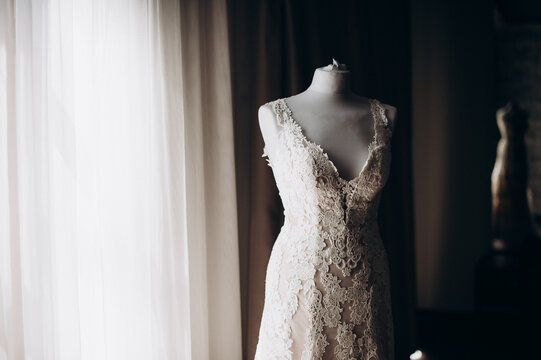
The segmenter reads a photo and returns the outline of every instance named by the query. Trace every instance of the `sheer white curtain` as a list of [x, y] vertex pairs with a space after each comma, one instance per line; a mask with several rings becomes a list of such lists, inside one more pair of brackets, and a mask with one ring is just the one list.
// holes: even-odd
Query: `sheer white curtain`
[[241, 359], [240, 301], [234, 175], [233, 138], [226, 8], [225, 1], [91, 0], [0, 0], [0, 359]]

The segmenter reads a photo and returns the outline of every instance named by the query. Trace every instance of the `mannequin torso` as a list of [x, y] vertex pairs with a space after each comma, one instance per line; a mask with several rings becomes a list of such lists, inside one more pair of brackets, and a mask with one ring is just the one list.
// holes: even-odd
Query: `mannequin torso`
[[[295, 119], [308, 139], [322, 147], [332, 160], [341, 176], [347, 179], [354, 178], [360, 171], [369, 156], [368, 145], [372, 140], [374, 133], [374, 123], [370, 113], [370, 104], [367, 98], [352, 93], [349, 88], [350, 75], [349, 71], [336, 69], [329, 66], [316, 69], [310, 87], [303, 92], [285, 99]], [[267, 151], [272, 153], [280, 130], [271, 107], [267, 104], [260, 107], [258, 114], [260, 127]], [[390, 105], [382, 104], [386, 109], [385, 114], [392, 128], [394, 128], [397, 111], [396, 107]]]

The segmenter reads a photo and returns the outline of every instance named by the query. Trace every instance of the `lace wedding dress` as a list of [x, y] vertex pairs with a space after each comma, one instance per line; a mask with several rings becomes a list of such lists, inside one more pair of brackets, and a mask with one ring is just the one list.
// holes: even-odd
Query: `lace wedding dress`
[[272, 249], [266, 273], [264, 306], [256, 351], [255, 360], [284, 359], [343, 359], [392, 360], [394, 356], [393, 330], [389, 286], [388, 260], [379, 232], [377, 216], [381, 192], [388, 178], [391, 158], [390, 148], [391, 128], [382, 105], [377, 99], [370, 99], [370, 111], [374, 124], [374, 137], [368, 148], [369, 155], [359, 175], [350, 180], [343, 179], [335, 166], [321, 146], [306, 138], [301, 127], [294, 118], [285, 98], [270, 102], [280, 129], [277, 150], [268, 155], [264, 146], [263, 155], [272, 169], [284, 208], [284, 223]]

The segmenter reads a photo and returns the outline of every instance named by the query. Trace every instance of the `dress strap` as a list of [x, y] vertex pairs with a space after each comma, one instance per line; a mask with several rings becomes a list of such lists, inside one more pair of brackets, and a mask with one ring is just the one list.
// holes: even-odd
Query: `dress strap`
[[290, 110], [289, 109], [284, 103], [284, 98], [280, 98], [278, 99], [270, 102], [272, 108], [276, 118], [278, 124], [283, 127], [285, 125], [289, 118], [286, 113]]
[[389, 125], [388, 120], [385, 113], [385, 109], [379, 100], [375, 99], [373, 99], [375, 104], [375, 106], [379, 116], [379, 120], [384, 126], [388, 126]]
[[371, 99], [372, 109], [372, 114], [375, 116], [374, 121], [376, 122], [374, 127], [375, 129], [376, 144], [380, 145], [388, 143], [391, 137], [391, 128], [387, 117], [385, 113], [385, 109], [379, 100], [375, 99]]
[[[281, 99], [274, 100], [266, 103], [265, 105], [270, 105], [277, 123], [282, 127], [287, 123], [288, 117], [285, 113], [288, 109], [283, 103], [283, 98], [279, 98]], [[273, 163], [267, 151], [266, 144], [264, 144], [263, 148], [263, 152], [261, 156], [266, 158], [267, 165], [272, 168], [273, 167]]]

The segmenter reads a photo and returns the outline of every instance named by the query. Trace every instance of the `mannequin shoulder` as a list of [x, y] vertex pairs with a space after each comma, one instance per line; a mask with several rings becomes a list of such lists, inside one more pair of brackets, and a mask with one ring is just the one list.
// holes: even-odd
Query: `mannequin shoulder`
[[260, 106], [258, 110], [258, 119], [260, 130], [263, 136], [265, 143], [270, 143], [279, 135], [277, 135], [280, 130], [276, 118], [274, 110], [272, 107], [272, 102], [268, 102]]
[[262, 131], [274, 132], [278, 130], [278, 127], [276, 123], [275, 115], [274, 111], [272, 107], [272, 102], [268, 102], [260, 106], [258, 110], [258, 117], [259, 125]]
[[397, 107], [394, 106], [389, 104], [383, 104], [382, 102], [382, 105], [385, 109], [385, 115], [390, 123], [391, 124], [391, 128], [394, 129], [396, 121], [396, 119], [398, 111]]
[[264, 122], [268, 122], [273, 119], [274, 112], [272, 108], [272, 104], [269, 102], [260, 106], [258, 110], [258, 117], [260, 125], [263, 125]]

